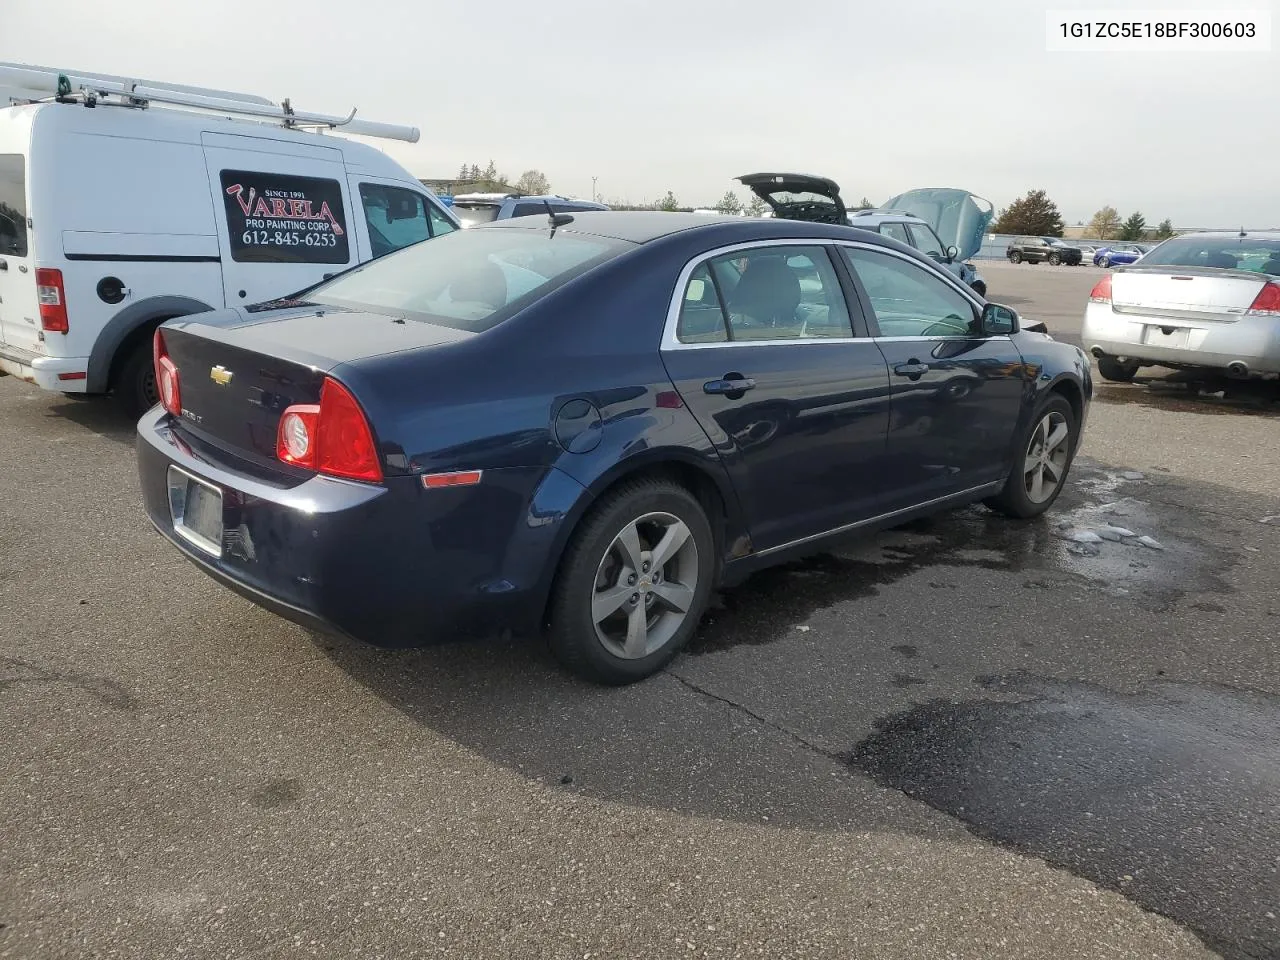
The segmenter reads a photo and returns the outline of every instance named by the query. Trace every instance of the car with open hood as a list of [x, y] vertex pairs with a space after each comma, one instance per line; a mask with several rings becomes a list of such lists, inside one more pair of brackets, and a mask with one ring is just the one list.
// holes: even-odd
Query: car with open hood
[[835, 180], [806, 174], [759, 173], [737, 178], [769, 206], [776, 217], [826, 223], [846, 222], [857, 228], [876, 232], [911, 246], [932, 259], [984, 298], [987, 291], [985, 280], [969, 260], [981, 247], [983, 235], [994, 211], [990, 203], [965, 191], [948, 188], [928, 188], [913, 190], [892, 198], [880, 207], [847, 212]]

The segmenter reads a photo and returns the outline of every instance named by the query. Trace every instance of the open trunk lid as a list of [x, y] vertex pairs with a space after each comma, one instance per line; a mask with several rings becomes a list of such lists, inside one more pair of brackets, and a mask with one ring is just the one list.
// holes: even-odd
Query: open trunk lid
[[1115, 312], [1197, 320], [1234, 321], [1246, 313], [1266, 282], [1276, 279], [1264, 274], [1204, 267], [1134, 266], [1115, 271], [1112, 277], [1112, 305]]
[[958, 247], [960, 259], [968, 259], [980, 251], [986, 230], [994, 215], [994, 207], [989, 201], [963, 190], [951, 188], [918, 188], [895, 196], [882, 205], [883, 209], [908, 213], [928, 222], [945, 246]]
[[182, 426], [202, 440], [253, 462], [279, 467], [275, 455], [278, 424], [284, 410], [294, 404], [317, 404], [326, 373], [341, 364], [389, 353], [457, 342], [475, 334], [413, 320], [328, 307], [255, 315], [243, 308], [205, 313], [171, 322], [162, 328], [165, 347], [179, 374]]
[[831, 179], [807, 174], [785, 173], [755, 173], [736, 178], [751, 190], [770, 207], [778, 218], [813, 222], [848, 225], [848, 215], [837, 184]]

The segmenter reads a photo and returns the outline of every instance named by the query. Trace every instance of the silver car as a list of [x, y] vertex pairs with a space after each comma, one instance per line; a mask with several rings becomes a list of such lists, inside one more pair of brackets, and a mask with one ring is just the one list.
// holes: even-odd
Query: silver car
[[1136, 263], [1117, 269], [1094, 285], [1085, 313], [1082, 336], [1086, 349], [1096, 358], [1101, 377], [1114, 381], [1130, 381], [1142, 366], [1217, 370], [1237, 379], [1280, 374], [1280, 232], [1242, 232], [1201, 232], [1164, 240]]

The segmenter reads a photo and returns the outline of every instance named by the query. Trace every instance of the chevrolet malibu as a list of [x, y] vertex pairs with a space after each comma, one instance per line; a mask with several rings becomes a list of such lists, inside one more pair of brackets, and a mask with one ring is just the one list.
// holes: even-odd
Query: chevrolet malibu
[[773, 219], [716, 218], [668, 213], [585, 212], [513, 219], [458, 232], [374, 261], [283, 301], [170, 320], [154, 338], [160, 403], [138, 422], [138, 466], [147, 513], [158, 531], [208, 574], [257, 603], [304, 625], [385, 645], [415, 644], [437, 636], [510, 630], [543, 635], [564, 666], [593, 681], [620, 685], [653, 674], [688, 642], [715, 588], [735, 583], [765, 565], [821, 549], [836, 537], [979, 501], [1018, 519], [1047, 511], [1062, 488], [1086, 419], [1092, 386], [1084, 353], [1020, 326], [1016, 312], [981, 299], [927, 257], [891, 239], [846, 226]]

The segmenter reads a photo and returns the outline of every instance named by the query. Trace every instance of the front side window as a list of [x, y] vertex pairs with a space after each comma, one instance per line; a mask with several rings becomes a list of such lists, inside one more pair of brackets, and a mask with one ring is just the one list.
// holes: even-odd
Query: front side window
[[19, 154], [0, 154], [0, 256], [26, 257], [28, 253], [27, 226], [27, 209], [25, 193], [25, 158]]
[[440, 236], [455, 231], [458, 227], [434, 204], [428, 202], [427, 207], [431, 233], [432, 236]]
[[918, 250], [926, 255], [939, 260], [944, 256], [941, 244], [932, 230], [924, 224], [910, 224], [909, 229], [914, 241], [912, 245]]
[[[682, 342], [705, 342], [852, 337], [850, 318], [843, 293], [828, 254], [823, 247], [775, 246], [734, 252], [711, 260], [707, 271], [700, 267], [691, 277], [684, 294], [678, 336]], [[718, 312], [721, 326], [717, 330], [715, 319]]]
[[857, 248], [843, 247], [843, 254], [865, 289], [871, 302], [882, 337], [924, 337], [975, 336], [981, 330], [974, 305], [957, 290], [922, 266], [889, 254]]
[[350, 260], [349, 235], [341, 185], [333, 179], [223, 169], [220, 175], [230, 250], [235, 262], [347, 264]]
[[378, 184], [360, 183], [359, 190], [371, 244], [372, 258], [377, 258], [429, 238], [431, 234], [427, 203], [423, 195], [415, 191]]
[[429, 243], [419, 243], [345, 273], [309, 292], [306, 301], [368, 311], [475, 332], [486, 330], [518, 312], [572, 278], [632, 247], [623, 241], [558, 232], [507, 230], [454, 231]]

